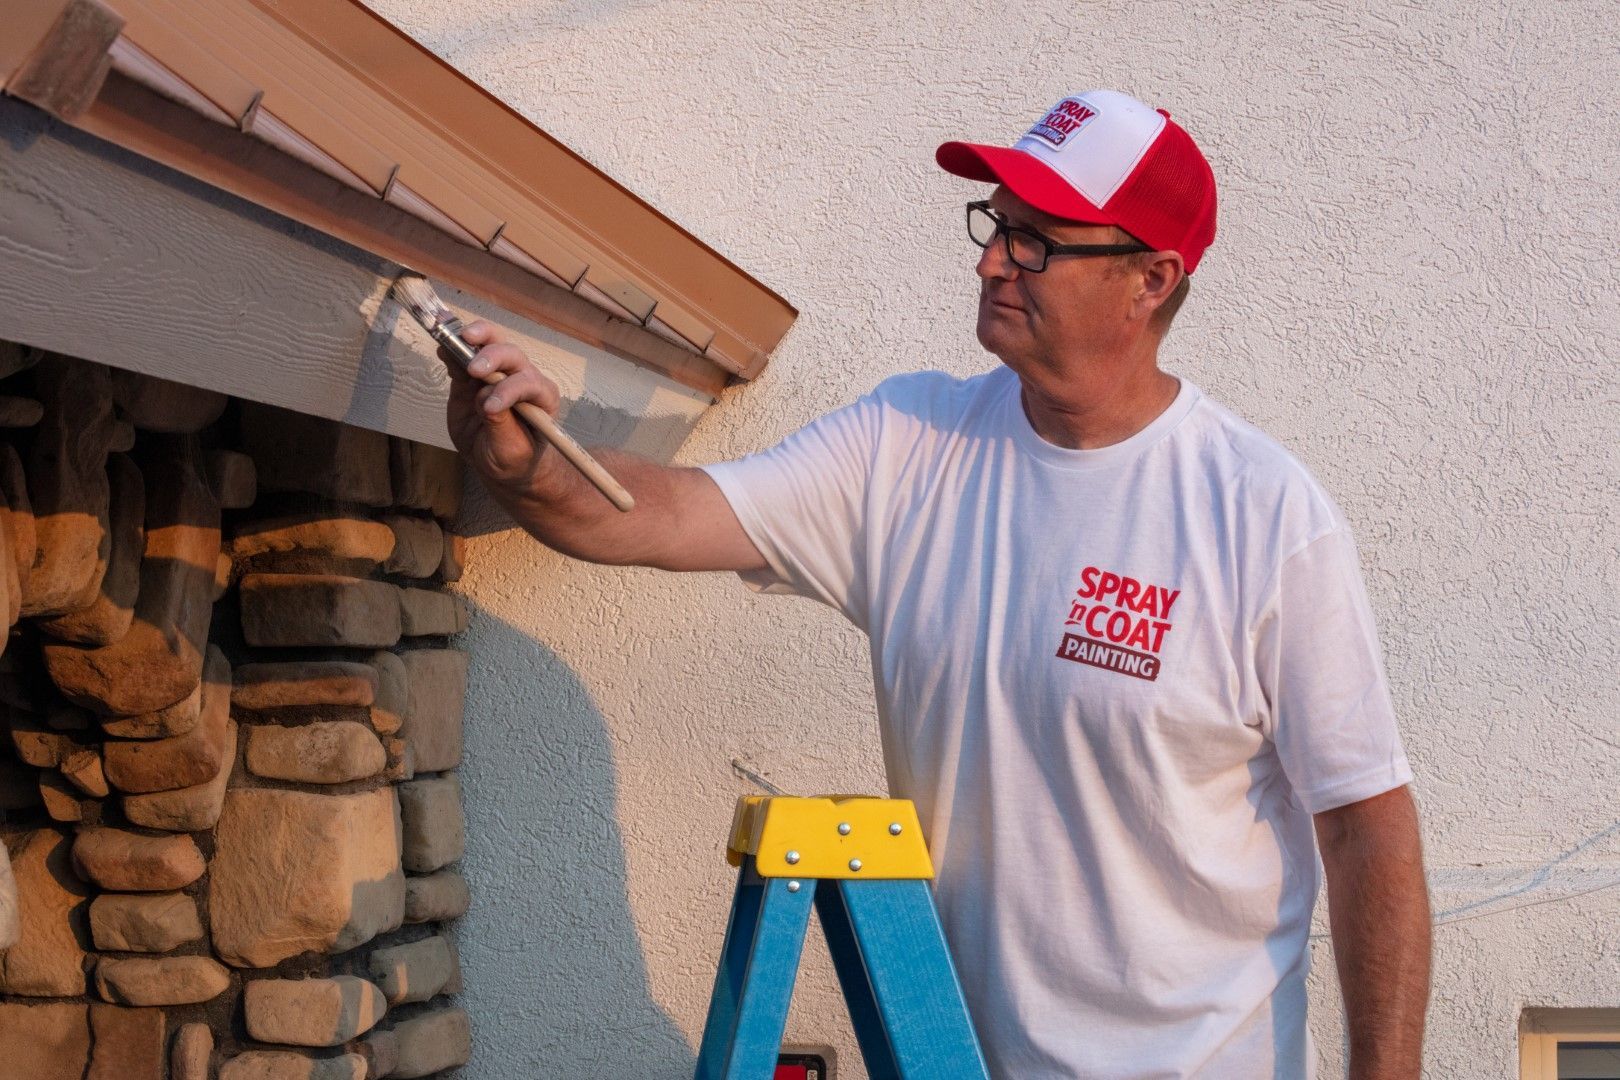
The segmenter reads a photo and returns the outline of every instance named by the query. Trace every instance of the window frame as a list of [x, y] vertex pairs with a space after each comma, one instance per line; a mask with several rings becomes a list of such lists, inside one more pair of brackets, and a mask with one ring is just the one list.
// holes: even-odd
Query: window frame
[[1525, 1008], [1520, 1017], [1520, 1080], [1558, 1080], [1558, 1046], [1565, 1042], [1610, 1041], [1620, 1042], [1620, 1008]]

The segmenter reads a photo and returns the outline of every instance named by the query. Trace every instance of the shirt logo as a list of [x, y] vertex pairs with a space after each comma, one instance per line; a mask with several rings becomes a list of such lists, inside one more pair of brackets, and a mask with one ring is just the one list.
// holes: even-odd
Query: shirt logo
[[1061, 147], [1066, 140], [1097, 115], [1096, 111], [1088, 105], [1075, 99], [1065, 99], [1057, 105], [1039, 122], [1031, 128], [1028, 134], [1042, 139], [1055, 147]]
[[1065, 631], [1056, 655], [1060, 658], [1155, 682], [1160, 672], [1160, 651], [1169, 632], [1173, 629], [1170, 613], [1181, 592], [1088, 565], [1081, 571], [1081, 583], [1075, 593], [1065, 625], [1074, 629]]

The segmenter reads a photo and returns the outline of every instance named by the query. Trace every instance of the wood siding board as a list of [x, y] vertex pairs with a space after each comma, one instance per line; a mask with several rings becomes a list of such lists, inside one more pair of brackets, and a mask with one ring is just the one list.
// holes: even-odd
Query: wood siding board
[[363, 179], [294, 130], [268, 109], [254, 107], [242, 128], [245, 132], [298, 159], [356, 190], [372, 196], [378, 194]]
[[333, 64], [288, 27], [243, 0], [200, 2], [193, 0], [125, 0], [164, 9], [171, 18], [208, 31], [211, 47], [265, 88], [266, 101], [288, 123], [341, 161], [341, 147], [364, 133], [364, 139], [399, 167], [399, 178], [440, 214], [482, 243], [500, 223], [501, 215], [489, 207], [499, 204], [480, 189], [465, 160], [441, 140], [414, 123], [369, 84], [340, 65]]
[[[122, 36], [112, 45], [111, 54], [114, 69], [138, 82], [218, 123], [236, 126], [239, 118], [229, 115], [199, 90], [151, 56], [126, 36]], [[249, 112], [255, 111], [250, 105]]]
[[173, 21], [162, 12], [155, 12], [141, 0], [120, 0], [120, 10], [126, 20], [124, 36], [157, 62], [175, 73], [227, 115], [238, 118], [246, 114], [262, 88], [218, 57], [205, 40], [193, 36], [192, 29], [184, 20]]
[[[386, 294], [399, 265], [241, 201], [67, 126], [12, 100], [0, 102], [0, 168], [9, 180], [0, 190], [0, 218], [21, 223], [49, 220], [0, 237], [0, 254], [14, 272], [0, 277], [0, 336], [447, 447], [443, 407], [448, 380], [431, 339]], [[562, 424], [583, 441], [620, 446], [667, 459], [712, 398], [439, 282], [445, 300], [464, 314], [499, 322], [563, 388]], [[399, 218], [399, 212], [321, 177], [333, 195]], [[406, 220], [447, 247], [454, 242]]]
[[258, 140], [210, 122], [114, 72], [97, 101], [76, 123], [87, 131], [345, 241], [483, 297], [515, 313], [670, 376], [677, 381], [714, 396], [728, 383], [729, 373], [704, 358], [678, 348], [638, 326], [614, 319], [589, 303], [481, 250], [455, 242], [442, 232], [370, 196], [348, 188]]
[[[432, 203], [400, 180], [397, 170], [383, 195], [385, 201], [419, 218], [465, 244], [480, 248], [486, 248], [485, 242], [462, 227]], [[498, 222], [493, 228], [499, 228]]]
[[570, 283], [565, 281], [508, 239], [503, 235], [499, 234], [486, 246], [491, 253], [540, 277], [556, 287], [563, 289], [571, 289]]

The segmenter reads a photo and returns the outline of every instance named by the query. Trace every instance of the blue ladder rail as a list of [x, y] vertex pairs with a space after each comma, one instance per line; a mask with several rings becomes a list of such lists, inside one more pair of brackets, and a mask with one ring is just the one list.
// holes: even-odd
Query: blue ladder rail
[[872, 1080], [988, 1080], [988, 1072], [949, 953], [928, 880], [761, 877], [752, 854], [743, 858], [696, 1069], [695, 1080], [768, 1080], [774, 1074], [812, 905], [819, 916], [860, 1048]]

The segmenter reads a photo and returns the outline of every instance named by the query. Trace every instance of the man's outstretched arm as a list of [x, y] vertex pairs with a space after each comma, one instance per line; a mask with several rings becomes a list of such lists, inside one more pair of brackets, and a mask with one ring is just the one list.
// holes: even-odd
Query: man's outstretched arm
[[632, 493], [637, 507], [626, 514], [617, 510], [553, 448], [537, 438], [511, 408], [519, 401], [528, 400], [555, 414], [560, 404], [558, 388], [491, 324], [476, 321], [465, 328], [464, 337], [481, 350], [471, 366], [474, 376], [498, 370], [507, 377], [494, 387], [464, 373], [454, 361], [446, 363], [453, 380], [446, 418], [453, 441], [494, 497], [523, 528], [545, 544], [569, 556], [591, 562], [642, 565], [671, 570], [756, 570], [767, 563], [741, 526], [720, 488], [702, 470], [666, 467], [628, 453], [596, 448], [591, 452]]
[[1314, 815], [1326, 877], [1331, 933], [1345, 1005], [1350, 1047], [1349, 1080], [1416, 1080], [1420, 1076], [1423, 1033], [1429, 992], [1431, 923], [1416, 808], [1407, 786]]

